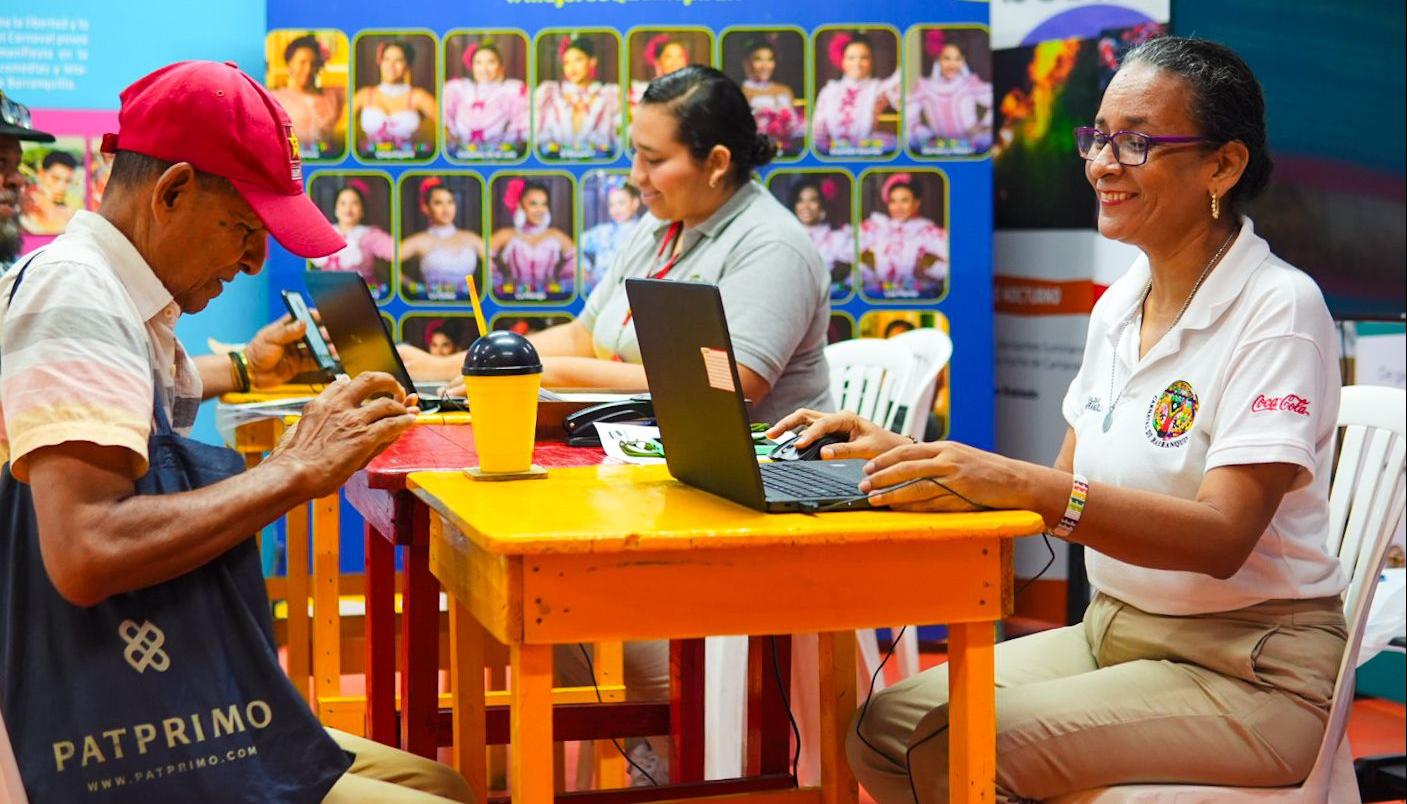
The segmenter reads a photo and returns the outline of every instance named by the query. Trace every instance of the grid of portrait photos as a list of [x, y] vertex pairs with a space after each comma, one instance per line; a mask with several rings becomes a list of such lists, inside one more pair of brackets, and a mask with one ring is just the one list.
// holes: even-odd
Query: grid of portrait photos
[[528, 332], [568, 320], [605, 274], [646, 208], [629, 178], [629, 121], [650, 81], [692, 63], [711, 64], [736, 81], [778, 153], [760, 180], [806, 229], [831, 272], [832, 338], [873, 336], [875, 315], [918, 326], [946, 326], [946, 319], [930, 307], [946, 299], [950, 288], [949, 180], [942, 161], [985, 159], [993, 141], [992, 55], [985, 25], [916, 25], [903, 32], [886, 25], [837, 25], [807, 30], [791, 26], [747, 27], [640, 26], [623, 32], [612, 28], [399, 30], [277, 29], [266, 36], [267, 85], [289, 114], [308, 174], [307, 191], [348, 243], [339, 253], [309, 262], [309, 269], [359, 272], [388, 314], [398, 315], [401, 340], [428, 351], [454, 353], [478, 335], [467, 306], [470, 276], [492, 318], [490, 326]]

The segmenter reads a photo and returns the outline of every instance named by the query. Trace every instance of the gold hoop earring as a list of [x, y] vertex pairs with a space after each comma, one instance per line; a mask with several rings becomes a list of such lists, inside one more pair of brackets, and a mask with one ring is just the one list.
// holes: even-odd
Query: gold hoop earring
[[1214, 191], [1210, 193], [1210, 198], [1211, 214], [1214, 220], [1220, 218], [1219, 199], [1217, 195]]

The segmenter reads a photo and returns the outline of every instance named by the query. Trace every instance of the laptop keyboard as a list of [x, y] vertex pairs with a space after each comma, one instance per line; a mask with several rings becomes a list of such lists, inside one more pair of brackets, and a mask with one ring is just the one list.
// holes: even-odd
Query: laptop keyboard
[[840, 499], [861, 496], [859, 489], [854, 483], [837, 477], [835, 473], [818, 468], [807, 462], [796, 461], [759, 464], [766, 497], [771, 498], [786, 496], [810, 499]]

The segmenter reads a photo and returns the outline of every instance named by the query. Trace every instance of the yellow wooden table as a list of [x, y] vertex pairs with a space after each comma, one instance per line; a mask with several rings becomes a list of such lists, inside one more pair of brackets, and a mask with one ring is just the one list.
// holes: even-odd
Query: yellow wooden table
[[769, 794], [769, 801], [854, 802], [858, 792], [844, 755], [845, 734], [856, 707], [854, 629], [903, 622], [943, 622], [949, 625], [952, 800], [991, 803], [995, 780], [994, 624], [1011, 611], [1011, 538], [1041, 532], [1041, 517], [1024, 511], [937, 515], [874, 511], [813, 515], [760, 513], [674, 481], [663, 466], [613, 466], [553, 470], [547, 480], [480, 483], [458, 473], [414, 473], [407, 485], [432, 508], [430, 566], [451, 596], [456, 757], [480, 800], [485, 800], [482, 647], [484, 629], [510, 646], [512, 683], [510, 791], [516, 801], [544, 802], [553, 796], [551, 702], [553, 643], [700, 637], [711, 634], [775, 634], [821, 631], [822, 788]]

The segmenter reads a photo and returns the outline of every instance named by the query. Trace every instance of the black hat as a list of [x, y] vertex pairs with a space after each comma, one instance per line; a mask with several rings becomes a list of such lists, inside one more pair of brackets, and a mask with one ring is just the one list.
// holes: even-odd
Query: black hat
[[51, 134], [33, 129], [29, 108], [7, 96], [4, 91], [0, 89], [0, 136], [11, 136], [21, 140], [40, 142], [53, 142], [56, 138]]

